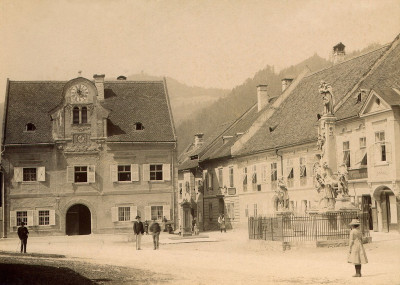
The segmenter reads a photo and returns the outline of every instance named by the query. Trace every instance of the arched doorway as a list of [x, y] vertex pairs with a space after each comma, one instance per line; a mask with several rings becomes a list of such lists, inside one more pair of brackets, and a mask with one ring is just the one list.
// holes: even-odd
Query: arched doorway
[[379, 231], [385, 232], [389, 232], [391, 230], [397, 230], [399, 221], [399, 213], [395, 195], [391, 189], [385, 186], [380, 186], [375, 190], [373, 195], [376, 201], [377, 209], [377, 215], [378, 225]]
[[69, 208], [66, 214], [66, 235], [86, 235], [91, 234], [91, 215], [90, 211], [88, 207], [82, 204], [75, 204]]

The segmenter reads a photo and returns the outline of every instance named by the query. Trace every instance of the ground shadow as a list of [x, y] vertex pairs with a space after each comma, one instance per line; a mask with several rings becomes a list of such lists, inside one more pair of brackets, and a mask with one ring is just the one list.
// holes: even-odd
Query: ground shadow
[[89, 279], [68, 268], [62, 267], [55, 267], [38, 265], [16, 264], [0, 264], [0, 284], [24, 284], [22, 285], [31, 284], [56, 284], [60, 285], [75, 284], [91, 285], [96, 283]]

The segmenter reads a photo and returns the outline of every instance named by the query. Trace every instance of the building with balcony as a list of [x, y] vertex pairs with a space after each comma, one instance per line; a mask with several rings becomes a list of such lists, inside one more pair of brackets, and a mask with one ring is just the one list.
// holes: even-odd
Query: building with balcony
[[[234, 122], [224, 129], [212, 142], [207, 145], [198, 157], [198, 163], [203, 172], [204, 186], [203, 216], [205, 229], [212, 229], [216, 227], [218, 214], [224, 212], [230, 227], [246, 225], [249, 216], [274, 215], [282, 206], [282, 189], [287, 189], [289, 200], [287, 206], [289, 210], [299, 214], [304, 214], [316, 205], [318, 199], [315, 184], [314, 166], [323, 150], [318, 133], [318, 127], [321, 116], [324, 112], [324, 103], [318, 88], [321, 81], [329, 82], [333, 91], [333, 110], [334, 118], [331, 131], [335, 137], [336, 152], [328, 155], [335, 156], [338, 166], [345, 165], [348, 172], [349, 193], [354, 203], [362, 210], [370, 213], [370, 228], [376, 231], [398, 230], [400, 213], [400, 73], [400, 40], [398, 35], [392, 43], [352, 59], [336, 61], [331, 67], [317, 71], [306, 70], [293, 80], [285, 78], [282, 82], [282, 94], [269, 94], [267, 85], [258, 86], [257, 91], [258, 102]], [[341, 56], [345, 56], [343, 43], [341, 46]]]

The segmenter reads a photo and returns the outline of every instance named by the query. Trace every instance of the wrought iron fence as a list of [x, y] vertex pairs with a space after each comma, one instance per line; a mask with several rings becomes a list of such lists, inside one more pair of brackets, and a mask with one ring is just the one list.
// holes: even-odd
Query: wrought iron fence
[[356, 212], [333, 212], [331, 213], [323, 213], [301, 216], [287, 215], [283, 215], [271, 217], [250, 217], [248, 223], [249, 239], [257, 239], [286, 242], [295, 241], [311, 241], [334, 240], [345, 239], [349, 238], [350, 229], [349, 224], [352, 219], [359, 218], [361, 224], [360, 227], [364, 237], [369, 237], [369, 217], [368, 213]]

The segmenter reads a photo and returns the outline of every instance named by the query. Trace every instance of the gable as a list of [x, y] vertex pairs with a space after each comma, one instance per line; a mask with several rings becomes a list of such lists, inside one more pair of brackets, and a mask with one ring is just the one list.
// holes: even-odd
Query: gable
[[373, 90], [372, 90], [369, 95], [360, 113], [360, 117], [365, 116], [372, 115], [380, 113], [391, 110], [391, 107], [389, 103], [379, 94]]

